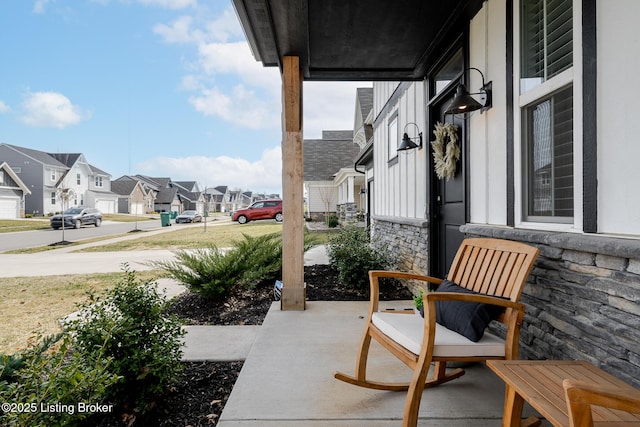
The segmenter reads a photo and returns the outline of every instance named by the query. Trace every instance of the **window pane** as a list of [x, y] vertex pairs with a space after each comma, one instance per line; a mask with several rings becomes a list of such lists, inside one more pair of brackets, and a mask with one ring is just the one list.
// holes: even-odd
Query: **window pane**
[[458, 50], [454, 55], [442, 68], [435, 73], [433, 80], [431, 97], [435, 96], [443, 90], [453, 80], [461, 75], [463, 71], [463, 61], [462, 50]]
[[388, 127], [388, 159], [390, 160], [397, 157], [398, 139], [397, 116], [389, 122]]
[[572, 86], [526, 109], [527, 136], [526, 140], [527, 148], [527, 186], [528, 192], [526, 212], [530, 221], [534, 217], [558, 217], [573, 218], [573, 107]]
[[544, 82], [572, 66], [573, 62], [572, 47], [572, 0], [521, 0], [521, 94]]

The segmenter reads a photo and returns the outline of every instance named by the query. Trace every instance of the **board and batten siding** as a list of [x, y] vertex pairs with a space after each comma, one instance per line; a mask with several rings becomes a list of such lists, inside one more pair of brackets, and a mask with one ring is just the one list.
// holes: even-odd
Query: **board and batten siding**
[[[374, 105], [376, 116], [374, 123], [374, 172], [375, 176], [374, 187], [375, 195], [373, 215], [387, 217], [426, 218], [427, 174], [427, 167], [429, 136], [425, 129], [425, 91], [423, 82], [414, 82], [398, 86], [392, 82], [374, 82]], [[418, 126], [411, 125], [407, 126], [407, 132], [411, 138], [417, 137], [418, 128], [423, 134], [423, 148], [389, 154], [389, 122], [397, 113], [397, 138], [400, 143], [406, 124], [414, 123]], [[383, 105], [377, 101], [382, 98], [388, 101]]]

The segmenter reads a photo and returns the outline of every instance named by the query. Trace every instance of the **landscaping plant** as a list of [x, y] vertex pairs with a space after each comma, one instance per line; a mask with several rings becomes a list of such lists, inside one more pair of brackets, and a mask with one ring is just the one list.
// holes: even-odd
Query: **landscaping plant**
[[368, 284], [368, 271], [373, 270], [387, 269], [394, 264], [394, 259], [379, 242], [372, 241], [368, 229], [354, 226], [350, 226], [343, 229], [329, 240], [328, 253], [331, 266], [337, 270], [339, 279], [342, 284], [348, 287], [366, 290]]
[[102, 298], [90, 295], [90, 301], [82, 305], [78, 320], [73, 321], [70, 326], [76, 338], [78, 351], [92, 364], [105, 357], [112, 361], [107, 367], [110, 373], [119, 377], [119, 381], [106, 389], [106, 401], [129, 414], [143, 413], [152, 407], [158, 397], [167, 391], [181, 370], [181, 338], [184, 334], [178, 319], [165, 313], [167, 304], [164, 296], [159, 293], [155, 282], [151, 281], [144, 282], [136, 279], [135, 274], [125, 265], [124, 278]]
[[0, 402], [4, 403], [0, 417], [0, 426], [17, 427], [45, 426], [49, 427], [77, 425], [81, 420], [88, 417], [91, 412], [83, 410], [83, 404], [91, 405], [97, 404], [106, 411], [110, 410], [108, 405], [103, 404], [107, 389], [118, 381], [119, 377], [110, 371], [111, 359], [105, 356], [104, 341], [98, 344], [93, 351], [95, 356], [90, 362], [85, 359], [83, 354], [75, 351], [75, 338], [69, 333], [64, 333], [52, 338], [46, 338], [42, 344], [18, 355], [3, 356], [0, 368]]
[[[282, 267], [282, 238], [281, 233], [272, 233], [267, 235], [257, 236], [251, 236], [244, 234], [242, 239], [234, 241], [233, 247], [225, 250], [212, 246], [195, 250], [182, 250], [176, 252], [176, 259], [167, 261], [159, 261], [152, 264], [165, 270], [170, 277], [183, 283], [191, 290], [207, 298], [222, 299], [233, 286], [253, 287], [263, 281], [274, 280], [280, 276]], [[315, 244], [315, 238], [305, 233], [304, 251], [310, 248]]]

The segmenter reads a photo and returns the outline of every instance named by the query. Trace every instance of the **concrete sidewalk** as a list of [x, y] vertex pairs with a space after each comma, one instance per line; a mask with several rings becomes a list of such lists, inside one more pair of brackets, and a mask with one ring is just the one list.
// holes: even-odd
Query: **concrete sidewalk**
[[[401, 425], [406, 393], [369, 390], [346, 384], [333, 378], [332, 373], [336, 370], [353, 373], [357, 354], [369, 302], [313, 302], [308, 302], [306, 311], [280, 311], [278, 303], [274, 303], [258, 333], [219, 421], [218, 427], [396, 427]], [[471, 364], [466, 370], [466, 375], [447, 384], [424, 391], [421, 405], [419, 426], [439, 427], [500, 426], [503, 411], [504, 383], [482, 364]], [[412, 372], [374, 342], [370, 351], [371, 356], [368, 372], [371, 377], [384, 381], [409, 381]], [[412, 303], [407, 301], [388, 305], [404, 307]], [[525, 416], [535, 415], [530, 407], [525, 407]]]

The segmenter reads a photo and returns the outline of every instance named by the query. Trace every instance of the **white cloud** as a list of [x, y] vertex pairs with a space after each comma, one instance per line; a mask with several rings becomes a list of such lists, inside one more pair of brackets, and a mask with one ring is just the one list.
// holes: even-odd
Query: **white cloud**
[[74, 125], [85, 119], [89, 118], [90, 114], [83, 112], [80, 107], [73, 105], [67, 97], [59, 93], [51, 92], [34, 92], [26, 95], [22, 105], [24, 112], [22, 120], [26, 125], [37, 127], [50, 127], [62, 129], [70, 125]]
[[0, 113], [2, 113], [10, 111], [10, 107], [7, 104], [0, 100]]
[[353, 130], [355, 114], [356, 89], [360, 87], [372, 87], [371, 82], [305, 82], [303, 86], [303, 121], [305, 138], [320, 138], [323, 130]]
[[[250, 50], [248, 43], [244, 38], [240, 24], [232, 7], [228, 7], [216, 19], [204, 24], [199, 16], [181, 16], [169, 24], [157, 24], [153, 30], [167, 43], [189, 43], [197, 45], [197, 57], [189, 63], [190, 68], [180, 83], [180, 88], [191, 93], [188, 100], [195, 110], [207, 116], [214, 116], [234, 124], [254, 129], [277, 127], [281, 125], [281, 76], [277, 67], [264, 67], [261, 62], [256, 61]], [[322, 130], [353, 129], [356, 87], [372, 87], [370, 82], [310, 82], [304, 84], [304, 115], [305, 137], [320, 137]]]
[[217, 116], [230, 123], [253, 129], [261, 129], [279, 127], [281, 122], [280, 105], [269, 97], [260, 97], [252, 90], [242, 85], [236, 85], [229, 94], [225, 94], [217, 87], [210, 88], [201, 90], [199, 94], [189, 98], [189, 102], [193, 105], [196, 110], [207, 116]]
[[171, 176], [173, 180], [179, 181], [185, 179], [197, 181], [201, 186], [212, 186], [226, 185], [232, 188], [240, 188], [244, 190], [251, 190], [257, 192], [281, 193], [282, 164], [281, 157], [281, 148], [277, 146], [263, 151], [261, 159], [254, 162], [241, 158], [234, 158], [226, 156], [213, 157], [197, 156], [179, 158], [159, 157], [142, 162], [136, 165], [136, 169], [147, 175], [154, 176]]
[[170, 25], [162, 24], [157, 24], [153, 29], [154, 33], [160, 35], [166, 43], [191, 43], [195, 41], [200, 40], [204, 37], [202, 31], [192, 29], [193, 18], [189, 16], [182, 16], [175, 20]]
[[36, 0], [32, 9], [33, 13], [40, 14], [44, 13], [45, 6], [49, 3], [50, 0]]
[[237, 39], [239, 38], [243, 38], [243, 31], [236, 14], [233, 9], [230, 7], [223, 11], [222, 15], [206, 25], [209, 39], [215, 41], [221, 41], [225, 42], [233, 38]]
[[145, 5], [152, 6], [156, 6], [169, 9], [180, 9], [188, 7], [193, 7], [197, 6], [197, 0], [137, 0], [137, 2]]

